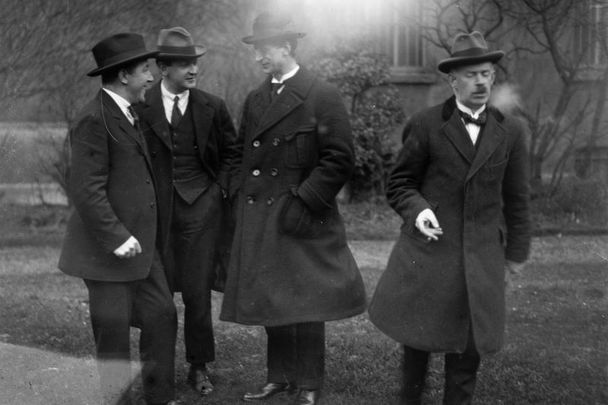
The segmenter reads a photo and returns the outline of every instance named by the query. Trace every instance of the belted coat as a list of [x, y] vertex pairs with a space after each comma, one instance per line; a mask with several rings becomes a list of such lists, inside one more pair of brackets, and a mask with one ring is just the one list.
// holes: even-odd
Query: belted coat
[[[413, 348], [433, 352], [464, 352], [471, 327], [478, 353], [496, 352], [502, 346], [505, 321], [505, 259], [517, 262], [525, 261], [529, 253], [530, 239], [528, 157], [524, 132], [519, 122], [492, 107], [488, 108], [487, 121], [480, 134], [476, 150], [456, 109], [454, 97], [442, 104], [414, 115], [404, 129], [404, 144], [388, 182], [387, 195], [390, 206], [403, 218], [401, 234], [391, 253], [387, 267], [376, 288], [369, 310], [370, 320], [382, 331], [396, 340]], [[443, 231], [438, 241], [429, 241], [415, 227], [416, 216], [427, 207], [433, 210]]]
[[236, 185], [236, 227], [220, 319], [239, 323], [271, 326], [306, 322], [336, 320], [362, 313], [365, 309], [365, 292], [360, 273], [347, 244], [343, 221], [334, 198], [352, 174], [354, 167], [354, 152], [349, 121], [343, 102], [335, 88], [317, 78], [301, 67], [295, 76], [286, 81], [282, 91], [272, 103], [270, 78], [246, 97], [239, 134], [243, 144], [243, 159]]

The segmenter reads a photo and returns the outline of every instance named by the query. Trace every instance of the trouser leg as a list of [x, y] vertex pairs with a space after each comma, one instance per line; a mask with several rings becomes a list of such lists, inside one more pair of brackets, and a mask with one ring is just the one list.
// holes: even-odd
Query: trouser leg
[[211, 291], [214, 275], [215, 256], [221, 218], [221, 197], [219, 187], [215, 186], [211, 187], [191, 205], [184, 202], [179, 196], [175, 194], [175, 200], [171, 241], [176, 274], [185, 308], [184, 315], [184, 338], [186, 350], [186, 360], [193, 365], [202, 365], [215, 360], [215, 347], [211, 306]]
[[125, 403], [128, 396], [128, 390], [132, 383], [132, 378], [130, 360], [130, 323], [132, 312], [132, 303], [137, 282], [108, 282], [89, 280], [84, 280], [89, 293], [89, 309], [96, 349], [97, 364], [100, 380], [100, 387], [104, 403], [113, 405]]
[[467, 347], [463, 353], [449, 353], [445, 355], [445, 377], [444, 398], [443, 403], [446, 405], [464, 405], [471, 404], [476, 384], [476, 377], [480, 362], [480, 356], [476, 349], [472, 332], [470, 332]]
[[295, 368], [296, 362], [295, 325], [283, 325], [281, 326], [266, 327], [267, 339], [267, 382], [272, 383], [282, 383], [295, 382], [296, 372]]
[[294, 325], [295, 329], [296, 351], [296, 384], [300, 389], [311, 390], [320, 390], [323, 386], [325, 358], [325, 326], [324, 322], [310, 322], [308, 323], [301, 323]]
[[175, 398], [175, 348], [177, 325], [177, 315], [172, 296], [169, 290], [165, 276], [160, 261], [156, 255], [149, 275], [147, 279], [139, 283], [136, 293], [134, 315], [134, 325], [141, 328], [140, 341], [140, 356], [142, 363], [142, 378], [145, 397], [148, 402], [157, 403], [166, 402]]
[[421, 404], [421, 399], [425, 384], [425, 380], [428, 366], [428, 362], [430, 353], [425, 351], [418, 350], [404, 345], [403, 350], [403, 360], [402, 367], [403, 375], [401, 399], [402, 404], [407, 405], [417, 405]]

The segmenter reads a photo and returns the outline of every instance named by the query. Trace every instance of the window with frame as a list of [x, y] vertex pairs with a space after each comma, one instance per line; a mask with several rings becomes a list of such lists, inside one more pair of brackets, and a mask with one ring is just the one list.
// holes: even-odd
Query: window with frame
[[575, 25], [574, 40], [574, 50], [581, 53], [581, 65], [590, 68], [599, 68], [605, 66], [608, 61], [607, 37], [608, 35], [608, 0], [588, 0], [581, 2], [580, 17]]

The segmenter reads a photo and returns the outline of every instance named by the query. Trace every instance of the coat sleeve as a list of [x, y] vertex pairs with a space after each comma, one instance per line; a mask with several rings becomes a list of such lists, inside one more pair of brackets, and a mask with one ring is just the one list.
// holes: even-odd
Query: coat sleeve
[[518, 127], [514, 132], [516, 136], [509, 157], [503, 180], [503, 213], [507, 229], [507, 243], [505, 253], [505, 259], [516, 262], [523, 262], [528, 258], [530, 246], [531, 232], [531, 225], [529, 209], [529, 171], [528, 167], [529, 157], [523, 129]]
[[325, 84], [320, 87], [319, 92], [315, 98], [315, 114], [317, 121], [317, 137], [319, 156], [318, 164], [311, 170], [309, 175], [298, 187], [297, 194], [312, 211], [321, 211], [332, 206], [335, 197], [346, 182], [350, 179], [355, 167], [355, 159], [352, 133], [348, 115], [343, 102], [338, 92], [334, 87]]
[[128, 239], [131, 235], [116, 215], [108, 199], [107, 193], [108, 177], [110, 165], [109, 151], [105, 127], [96, 117], [88, 116], [81, 120], [71, 132], [70, 138], [71, 144], [71, 169], [69, 181], [70, 196], [78, 213], [86, 228], [106, 251], [112, 252]]
[[432, 208], [419, 191], [425, 175], [429, 159], [428, 144], [428, 130], [423, 124], [422, 120], [415, 115], [406, 125], [403, 132], [403, 145], [395, 165], [390, 174], [387, 184], [387, 199], [389, 204], [402, 218], [405, 224], [412, 225], [420, 212], [427, 208]]
[[223, 189], [230, 193], [232, 187], [230, 183], [236, 173], [241, 162], [242, 154], [242, 143], [239, 143], [236, 131], [231, 117], [224, 102], [225, 101], [221, 101], [218, 110], [218, 126], [220, 130], [220, 167], [218, 175], [218, 182]]

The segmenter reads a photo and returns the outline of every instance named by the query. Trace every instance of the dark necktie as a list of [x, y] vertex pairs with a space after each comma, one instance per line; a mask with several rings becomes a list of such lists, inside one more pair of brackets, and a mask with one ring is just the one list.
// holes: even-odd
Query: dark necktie
[[479, 126], [483, 126], [485, 124], [486, 120], [486, 111], [482, 112], [477, 119], [472, 117], [471, 115], [467, 113], [460, 110], [458, 110], [459, 114], [466, 124], [471, 123]]
[[177, 127], [182, 117], [182, 114], [178, 106], [179, 98], [178, 96], [175, 96], [174, 101], [171, 118], [171, 125], [174, 129], [175, 128]]
[[283, 83], [271, 83], [271, 91], [270, 96], [271, 94], [271, 100], [274, 101], [278, 95], [279, 93], [278, 94], [279, 89], [283, 86]]
[[138, 131], [139, 129], [139, 118], [135, 110], [131, 104], [128, 108], [129, 113], [130, 113], [133, 118], [133, 125]]

